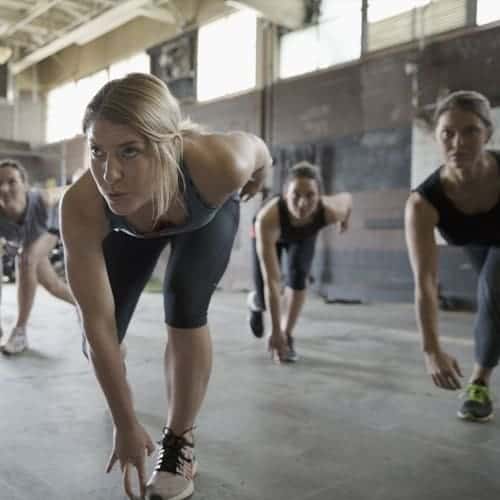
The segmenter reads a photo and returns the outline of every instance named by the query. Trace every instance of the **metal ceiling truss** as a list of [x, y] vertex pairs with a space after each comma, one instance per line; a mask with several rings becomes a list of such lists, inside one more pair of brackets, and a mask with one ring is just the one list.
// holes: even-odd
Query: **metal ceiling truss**
[[177, 20], [169, 6], [170, 1], [140, 0], [0, 0], [0, 46], [12, 49], [11, 68], [14, 74], [19, 72], [73, 43], [82, 45], [124, 24], [137, 17], [148, 17], [164, 23], [175, 24]]
[[294, 29], [303, 25], [306, 0], [189, 0], [0, 0], [0, 64], [4, 64], [10, 58], [10, 70], [16, 74], [73, 44], [83, 45], [113, 30], [138, 17], [144, 17], [177, 27], [180, 32], [190, 22], [196, 23], [188, 9], [195, 7], [194, 12], [198, 12], [202, 3], [207, 5], [211, 2], [238, 8], [250, 8], [274, 22]]

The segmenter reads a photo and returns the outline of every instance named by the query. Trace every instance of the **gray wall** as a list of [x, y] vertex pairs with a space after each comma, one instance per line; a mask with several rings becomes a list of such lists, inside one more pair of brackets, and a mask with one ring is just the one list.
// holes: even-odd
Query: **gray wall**
[[[346, 234], [338, 237], [330, 228], [321, 235], [314, 264], [314, 286], [330, 299], [393, 300], [410, 300], [414, 291], [404, 240], [403, 215], [404, 204], [410, 190], [412, 143], [412, 128], [415, 114], [412, 108], [411, 77], [404, 72], [407, 62], [416, 62], [418, 66], [419, 106], [423, 107], [433, 103], [442, 90], [475, 89], [487, 95], [495, 106], [500, 103], [500, 88], [496, 76], [500, 55], [500, 27], [454, 36], [449, 35], [422, 47], [376, 54], [352, 64], [276, 83], [266, 89], [265, 103], [260, 91], [208, 104], [191, 106], [188, 111], [194, 118], [219, 130], [238, 128], [259, 133], [263, 123], [268, 123], [266, 138], [272, 149], [276, 167], [273, 177], [273, 191], [278, 192], [285, 172], [296, 160], [307, 159], [320, 164], [327, 192], [353, 191], [355, 207], [351, 230]], [[442, 247], [440, 254], [440, 278], [442, 291], [446, 296], [473, 300], [475, 277], [460, 248]], [[238, 241], [238, 246], [224, 282], [230, 286], [249, 287], [249, 262], [245, 260], [249, 220], [259, 201], [243, 208], [243, 222]]]

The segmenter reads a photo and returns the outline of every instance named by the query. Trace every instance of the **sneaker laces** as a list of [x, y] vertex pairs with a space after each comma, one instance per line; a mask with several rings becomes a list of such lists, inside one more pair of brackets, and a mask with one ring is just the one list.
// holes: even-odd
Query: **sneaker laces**
[[489, 390], [487, 386], [475, 384], [472, 383], [467, 386], [465, 390], [461, 394], [461, 398], [467, 398], [467, 400], [474, 401], [483, 404], [491, 400], [490, 399]]
[[162, 440], [158, 442], [161, 446], [156, 465], [155, 470], [177, 474], [181, 474], [191, 478], [192, 476], [192, 468], [194, 457], [192, 453], [189, 449], [193, 450], [194, 444], [189, 442], [185, 436], [186, 433], [192, 431], [194, 427], [187, 429], [179, 436], [175, 435], [170, 428], [165, 427]]

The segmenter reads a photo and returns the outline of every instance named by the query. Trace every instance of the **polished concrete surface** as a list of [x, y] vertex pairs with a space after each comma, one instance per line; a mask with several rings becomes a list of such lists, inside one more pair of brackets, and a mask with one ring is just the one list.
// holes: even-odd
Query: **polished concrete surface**
[[[295, 365], [276, 365], [268, 359], [264, 341], [252, 338], [246, 326], [245, 295], [219, 292], [214, 296], [211, 318], [214, 343], [214, 369], [208, 395], [197, 424], [196, 441], [200, 468], [194, 498], [201, 500], [477, 500], [498, 498], [500, 491], [500, 419], [487, 424], [464, 423], [454, 416], [460, 402], [458, 394], [435, 389], [425, 374], [411, 304], [328, 305], [311, 295], [297, 330], [297, 349], [302, 359]], [[104, 469], [110, 449], [112, 429], [102, 397], [86, 360], [82, 357], [76, 317], [71, 307], [57, 301], [39, 290], [30, 326], [31, 350], [17, 357], [0, 357], [0, 500], [123, 500], [118, 470], [106, 476]], [[128, 333], [128, 368], [139, 418], [155, 439], [160, 437], [165, 405], [161, 364], [164, 339], [160, 294], [144, 294]], [[467, 313], [442, 313], [440, 321], [445, 347], [457, 356], [465, 372], [471, 371], [473, 346], [470, 333], [473, 316]], [[2, 311], [4, 330], [13, 322], [15, 308], [15, 287], [4, 285]], [[497, 374], [493, 381], [493, 392], [499, 386]]]

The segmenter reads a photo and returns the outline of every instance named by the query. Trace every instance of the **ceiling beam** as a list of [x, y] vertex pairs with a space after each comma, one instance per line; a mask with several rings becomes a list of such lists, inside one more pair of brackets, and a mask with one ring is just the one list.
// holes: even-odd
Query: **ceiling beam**
[[0, 0], [0, 7], [5, 7], [10, 8], [17, 11], [21, 9], [32, 7], [32, 6], [33, 5], [28, 2], [16, 0]]
[[37, 63], [63, 49], [73, 44], [84, 44], [128, 22], [138, 16], [138, 10], [150, 2], [150, 0], [127, 0], [120, 3], [119, 5], [108, 10], [103, 14], [73, 30], [29, 54], [20, 60], [11, 63], [11, 71], [15, 75], [32, 65]]
[[145, 17], [168, 24], [176, 24], [176, 19], [172, 13], [166, 9], [157, 7], [146, 7], [138, 10], [138, 14]]
[[303, 26], [306, 13], [305, 4], [305, 0], [270, 1], [266, 0], [225, 0], [225, 4], [232, 7], [241, 9], [248, 8], [256, 11], [264, 17], [276, 24], [292, 29], [297, 29]]
[[18, 21], [12, 24], [0, 28], [0, 36], [8, 36], [12, 34], [21, 29], [27, 25], [32, 21], [43, 14], [62, 1], [63, 0], [49, 0], [45, 1], [39, 2], [31, 9]]

